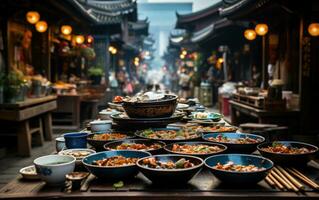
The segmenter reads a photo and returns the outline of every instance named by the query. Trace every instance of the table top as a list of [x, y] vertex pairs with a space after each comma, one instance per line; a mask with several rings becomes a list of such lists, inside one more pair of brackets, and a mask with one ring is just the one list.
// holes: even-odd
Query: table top
[[21, 108], [28, 107], [39, 104], [44, 103], [50, 101], [56, 100], [57, 98], [57, 96], [53, 95], [48, 95], [50, 96], [46, 96], [37, 98], [29, 98], [24, 101], [13, 103], [8, 103], [0, 104], [0, 109], [16, 109]]
[[289, 114], [294, 115], [299, 113], [301, 111], [297, 110], [283, 110], [275, 111], [259, 109], [252, 106], [247, 105], [236, 101], [231, 100], [228, 102], [232, 105], [243, 108], [256, 113], [265, 114], [277, 115], [286, 114], [284, 115]]
[[[73, 199], [126, 199], [137, 199], [141, 200], [146, 199], [190, 199], [194, 200], [199, 199], [239, 199], [258, 199], [262, 198], [273, 199], [279, 199], [302, 198], [307, 199], [314, 198], [319, 199], [319, 193], [314, 191], [310, 188], [306, 187], [305, 191], [301, 193], [297, 193], [288, 191], [281, 191], [271, 187], [264, 181], [259, 182], [257, 185], [251, 186], [242, 186], [236, 185], [232, 186], [221, 182], [212, 175], [207, 169], [204, 169], [192, 179], [188, 183], [184, 185], [164, 186], [152, 185], [150, 181], [141, 174], [138, 174], [135, 178], [124, 181], [124, 187], [117, 189], [113, 188], [113, 182], [106, 182], [93, 178], [89, 185], [88, 190], [83, 192], [79, 190], [75, 191], [64, 191], [62, 187], [52, 187], [46, 186], [44, 182], [40, 181], [27, 181], [19, 177], [9, 183], [4, 187], [0, 189], [0, 198], [12, 198], [23, 199], [27, 198], [48, 199], [54, 198]], [[303, 171], [303, 173], [314, 180], [319, 178], [319, 174], [317, 170], [310, 167]]]

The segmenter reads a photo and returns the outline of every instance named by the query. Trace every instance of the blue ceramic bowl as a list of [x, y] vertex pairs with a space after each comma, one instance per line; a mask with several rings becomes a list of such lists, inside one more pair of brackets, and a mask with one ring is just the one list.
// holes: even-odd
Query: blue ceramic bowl
[[138, 172], [138, 168], [136, 165], [122, 166], [118, 166], [114, 167], [110, 166], [105, 166], [105, 167], [93, 165], [93, 161], [99, 160], [111, 157], [118, 156], [123, 156], [129, 158], [143, 158], [151, 155], [150, 153], [142, 151], [128, 150], [118, 150], [114, 151], [105, 151], [94, 154], [92, 154], [86, 157], [81, 161], [88, 170], [90, 172], [100, 179], [115, 180], [124, 180], [122, 179], [127, 178], [134, 177]]
[[87, 135], [89, 135], [85, 132], [75, 132], [71, 133], [68, 133], [64, 134], [65, 144], [68, 149], [79, 148], [87, 148]]
[[[264, 179], [273, 166], [273, 162], [266, 158], [259, 156], [244, 154], [219, 154], [221, 155], [216, 155], [209, 157], [205, 160], [205, 166], [209, 168], [212, 173], [217, 178], [222, 182], [226, 182], [230, 184], [255, 184]], [[218, 163], [225, 164], [229, 162], [230, 160], [236, 164], [245, 165], [249, 165], [251, 164], [261, 168], [261, 167], [266, 168], [260, 171], [254, 172], [236, 172], [217, 169], [213, 168]]]
[[[265, 141], [265, 138], [261, 136], [252, 134], [240, 133], [230, 133], [225, 132], [227, 133], [211, 133], [203, 134], [202, 139], [209, 142], [213, 142], [225, 145], [227, 146], [227, 152], [232, 153], [249, 153], [247, 154], [254, 152], [257, 148], [257, 146]], [[256, 143], [244, 144], [226, 143], [224, 142], [210, 141], [209, 138], [215, 138], [219, 135], [221, 135], [230, 139], [235, 139], [244, 138], [248, 137], [253, 139], [257, 139], [260, 141]]]
[[[199, 157], [204, 159], [210, 156], [223, 153], [227, 150], [227, 147], [224, 145], [216, 143], [208, 142], [201, 142], [193, 141], [191, 142], [182, 142], [172, 143], [165, 146], [164, 149], [166, 151], [169, 153], [184, 155], [190, 155]], [[174, 144], [183, 145], [201, 145], [216, 146], [220, 148], [221, 150], [217, 152], [208, 153], [204, 154], [196, 153], [184, 153], [176, 151], [173, 151], [173, 146]]]
[[306, 148], [312, 152], [300, 154], [294, 154], [276, 153], [265, 151], [264, 148], [274, 145], [270, 142], [268, 143], [264, 143], [257, 146], [258, 150], [262, 156], [269, 158], [271, 160], [277, 164], [286, 165], [304, 165], [313, 158], [318, 151], [318, 147], [315, 146], [310, 144], [300, 142], [292, 141], [276, 141], [276, 143], [279, 143], [289, 147], [302, 148]]
[[156, 169], [148, 167], [142, 164], [144, 158], [138, 160], [137, 163], [137, 167], [138, 165], [140, 171], [150, 180], [151, 180], [153, 184], [169, 185], [171, 184], [175, 185], [176, 184], [185, 184], [201, 170], [203, 165], [203, 160], [200, 158], [193, 156], [186, 155], [168, 154], [164, 154], [160, 155], [151, 156], [149, 157], [154, 157], [159, 161], [164, 162], [171, 161], [175, 162], [182, 158], [186, 158], [185, 159], [190, 161], [190, 162], [194, 163], [194, 166], [189, 168], [183, 169]]

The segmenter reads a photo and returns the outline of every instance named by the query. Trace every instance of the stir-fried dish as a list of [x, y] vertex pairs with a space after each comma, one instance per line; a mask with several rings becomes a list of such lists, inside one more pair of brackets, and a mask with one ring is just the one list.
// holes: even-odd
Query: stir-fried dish
[[141, 134], [141, 136], [148, 138], [155, 139], [169, 139], [174, 140], [187, 139], [191, 139], [199, 137], [199, 133], [191, 129], [185, 128], [184, 129], [176, 130], [154, 130], [150, 129], [144, 130]]
[[239, 144], [250, 144], [259, 143], [263, 141], [260, 139], [254, 139], [247, 136], [240, 138], [230, 138], [222, 134], [218, 134], [217, 137], [209, 137], [208, 139], [209, 141], [218, 142], [226, 143]]
[[111, 157], [100, 160], [95, 161], [92, 163], [93, 165], [102, 166], [122, 166], [131, 165], [135, 165], [138, 159], [139, 158], [128, 158], [121, 156], [113, 156], [115, 157]]
[[165, 161], [167, 162], [156, 160], [156, 158], [154, 157], [149, 157], [151, 158], [146, 158], [142, 160], [142, 164], [150, 168], [161, 169], [183, 169], [193, 167], [195, 164], [184, 158], [182, 158], [175, 162], [171, 161]]
[[203, 127], [200, 129], [204, 132], [232, 132], [238, 130], [234, 127], [228, 126], [217, 126], [211, 127], [207, 126], [209, 127]]
[[263, 148], [262, 149], [262, 150], [273, 153], [277, 153], [292, 154], [301, 154], [313, 152], [313, 151], [309, 149], [304, 147], [300, 148], [289, 146], [284, 145], [284, 144], [273, 142], [272, 146], [267, 147]]
[[114, 140], [123, 139], [127, 137], [127, 135], [126, 134], [118, 133], [105, 133], [103, 134], [94, 134], [93, 138], [91, 139], [98, 140]]
[[150, 144], [149, 145], [138, 143], [123, 143], [111, 149], [116, 150], [138, 150], [147, 151], [154, 150], [158, 149], [162, 147], [162, 145], [158, 143]]
[[92, 152], [84, 150], [77, 150], [75, 151], [67, 151], [63, 152], [63, 155], [68, 155], [73, 156], [78, 159], [81, 158], [82, 158], [91, 154], [92, 154]]
[[243, 165], [235, 164], [234, 162], [230, 161], [229, 162], [225, 164], [217, 163], [218, 164], [213, 167], [214, 168], [219, 170], [223, 170], [237, 172], [255, 172], [265, 170], [265, 168], [261, 167], [257, 167], [257, 166], [250, 164], [252, 165]]
[[224, 150], [221, 147], [213, 145], [199, 144], [182, 144], [184, 145], [177, 144], [173, 144], [172, 149], [173, 152], [191, 154], [207, 154], [220, 152]]

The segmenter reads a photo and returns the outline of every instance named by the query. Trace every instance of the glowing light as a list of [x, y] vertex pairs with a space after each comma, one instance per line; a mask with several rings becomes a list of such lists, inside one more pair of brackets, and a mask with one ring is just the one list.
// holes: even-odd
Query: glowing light
[[66, 35], [70, 35], [72, 32], [72, 27], [69, 25], [62, 25], [60, 31], [61, 29], [62, 34]]
[[182, 53], [182, 55], [186, 56], [187, 55], [187, 51], [185, 50], [183, 50]]
[[87, 42], [89, 43], [93, 43], [94, 39], [93, 37], [89, 35], [87, 38]]
[[185, 55], [181, 54], [180, 55], [180, 59], [184, 59], [185, 57]]
[[224, 62], [224, 59], [222, 58], [218, 58], [217, 62], [221, 64], [222, 63]]
[[40, 14], [38, 12], [34, 11], [29, 11], [28, 13], [27, 11], [26, 17], [27, 21], [32, 24], [36, 24], [40, 19]]
[[257, 35], [262, 36], [266, 35], [268, 32], [268, 25], [266, 24], [257, 24], [255, 28], [255, 33], [256, 31]]
[[244, 33], [244, 37], [248, 40], [254, 40], [256, 37], [256, 32], [252, 29], [246, 29]]
[[77, 44], [81, 44], [84, 43], [85, 39], [83, 35], [79, 35], [75, 36], [75, 41]]
[[43, 33], [41, 32], [45, 32], [47, 30], [48, 26], [46, 22], [44, 21], [40, 21], [36, 23], [35, 26], [37, 31]]
[[308, 31], [311, 36], [319, 36], [319, 23], [311, 23], [308, 27]]

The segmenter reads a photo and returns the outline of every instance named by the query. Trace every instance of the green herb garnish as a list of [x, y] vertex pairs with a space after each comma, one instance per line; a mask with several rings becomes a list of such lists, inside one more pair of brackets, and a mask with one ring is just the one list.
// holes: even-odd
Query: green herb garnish
[[124, 185], [123, 181], [119, 181], [119, 182], [113, 184], [113, 187], [116, 188], [122, 188]]

